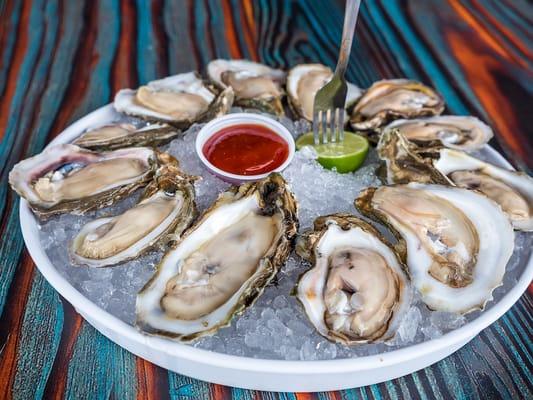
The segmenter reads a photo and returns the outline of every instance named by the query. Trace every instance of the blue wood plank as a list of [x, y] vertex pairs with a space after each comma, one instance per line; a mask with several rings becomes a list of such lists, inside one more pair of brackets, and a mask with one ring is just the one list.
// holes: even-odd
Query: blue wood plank
[[107, 339], [85, 321], [77, 340], [67, 374], [67, 384], [65, 392], [65, 399], [88, 399], [95, 400], [99, 399], [106, 400], [113, 394], [114, 398], [121, 399], [134, 399], [136, 394], [135, 358], [128, 352]]
[[39, 399], [43, 397], [44, 391], [59, 344], [63, 325], [63, 312], [60, 299], [57, 293], [48, 283], [40, 273], [36, 273], [33, 280], [31, 292], [26, 305], [20, 336], [19, 350], [13, 387], [13, 399]]
[[155, 47], [155, 37], [153, 32], [151, 4], [144, 0], [136, 0], [137, 14], [137, 69], [139, 84], [141, 85], [158, 78], [156, 69], [158, 57]]

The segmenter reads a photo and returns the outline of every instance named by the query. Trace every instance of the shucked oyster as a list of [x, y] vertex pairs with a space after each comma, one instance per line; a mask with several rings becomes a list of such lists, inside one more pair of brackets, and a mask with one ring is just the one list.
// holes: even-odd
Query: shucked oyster
[[359, 98], [351, 112], [350, 121], [352, 128], [356, 130], [374, 130], [385, 125], [392, 120], [402, 118], [412, 118], [437, 115], [441, 113], [444, 109], [444, 102], [440, 95], [430, 87], [426, 86], [419, 82], [405, 79], [394, 79], [390, 80], [384, 80], [376, 82]]
[[221, 89], [229, 87], [233, 89], [235, 96], [235, 104], [244, 107], [255, 108], [272, 114], [281, 115], [284, 113], [281, 101], [283, 94], [282, 86], [285, 80], [285, 72], [277, 69], [274, 69], [262, 64], [245, 60], [230, 60], [218, 59], [210, 62], [207, 67], [207, 73], [209, 78], [215, 85]]
[[147, 186], [137, 205], [117, 216], [100, 218], [86, 224], [74, 239], [70, 247], [71, 257], [75, 263], [96, 267], [102, 267], [121, 263], [137, 257], [142, 253], [152, 248], [170, 234], [177, 237], [190, 225], [196, 216], [195, 195], [192, 183], [193, 177], [182, 174], [176, 163], [163, 165], [156, 173], [154, 180]]
[[394, 130], [398, 130], [406, 139], [410, 141], [426, 147], [435, 145], [447, 147], [460, 150], [469, 151], [475, 150], [484, 146], [494, 136], [491, 128], [476, 117], [468, 116], [460, 116], [444, 115], [434, 117], [415, 119], [405, 119], [395, 120], [384, 128], [384, 133]]
[[433, 161], [434, 167], [457, 186], [469, 189], [474, 189], [481, 192], [499, 204], [504, 212], [508, 215], [513, 225], [517, 229], [525, 231], [533, 231], [533, 179], [525, 173], [513, 171], [498, 167], [480, 160], [463, 152], [449, 149], [440, 149], [438, 159]]
[[162, 79], [149, 82], [146, 86], [142, 86], [136, 90], [128, 89], [121, 90], [115, 95], [114, 106], [117, 111], [151, 121], [168, 123], [180, 129], [186, 129], [195, 122], [205, 121], [226, 113], [231, 107], [233, 100], [233, 93], [231, 89], [222, 91], [216, 96], [204, 83], [197, 73], [191, 72], [172, 76]]
[[106, 207], [121, 199], [140, 187], [146, 185], [151, 178], [158, 165], [158, 152], [145, 146], [100, 153], [93, 152], [74, 145], [64, 144], [50, 147], [39, 154], [22, 161], [15, 165], [9, 176], [9, 181], [12, 187], [19, 195], [27, 200], [35, 213], [40, 217], [69, 212], [84, 212], [92, 209]]
[[356, 200], [355, 205], [361, 212], [386, 224], [395, 232], [400, 242], [398, 247], [407, 249], [407, 263], [412, 282], [421, 294], [423, 300], [431, 309], [459, 313], [465, 313], [483, 308], [486, 302], [492, 299], [492, 290], [501, 285], [507, 263], [512, 253], [514, 245], [514, 234], [508, 219], [497, 204], [482, 194], [464, 189], [447, 186], [411, 183], [407, 185], [384, 186], [377, 188], [367, 188]]
[[414, 182], [448, 184], [479, 191], [498, 203], [509, 218], [516, 229], [527, 231], [533, 231], [533, 179], [526, 174], [498, 167], [480, 160], [461, 151], [443, 148], [429, 150], [409, 142], [396, 130], [392, 130], [383, 132], [378, 145], [378, 153], [385, 162], [386, 166], [387, 183], [405, 183]]
[[130, 123], [114, 123], [101, 126], [97, 128], [88, 130], [80, 135], [73, 143], [74, 144], [87, 149], [99, 151], [106, 150], [111, 150], [120, 148], [136, 146], [159, 145], [164, 144], [180, 134], [180, 130], [166, 124], [150, 124], [139, 128]]
[[297, 295], [304, 307], [308, 317], [320, 334], [331, 340], [348, 345], [370, 342], [383, 341], [393, 337], [405, 313], [410, 306], [411, 294], [410, 283], [402, 268], [402, 264], [395, 251], [385, 241], [376, 229], [355, 216], [344, 214], [334, 214], [317, 218], [314, 223], [314, 229], [305, 233], [298, 241], [296, 249], [298, 254], [312, 262], [313, 267], [302, 276], [297, 286]]
[[[289, 71], [287, 78], [287, 94], [292, 111], [299, 117], [312, 121], [313, 117], [314, 98], [317, 92], [327, 83], [333, 78], [333, 71], [324, 65], [320, 64], [302, 64], [294, 67]], [[347, 84], [348, 89], [346, 99], [346, 108], [351, 105], [361, 96], [361, 89], [350, 83]]]
[[271, 174], [268, 178], [256, 183], [242, 185], [220, 195], [218, 199], [186, 233], [176, 247], [168, 251], [160, 263], [155, 274], [138, 294], [136, 303], [137, 325], [146, 332], [168, 336], [186, 341], [214, 332], [221, 327], [229, 325], [233, 316], [242, 312], [255, 301], [285, 262], [291, 250], [293, 238], [297, 231], [296, 202], [280, 174]]

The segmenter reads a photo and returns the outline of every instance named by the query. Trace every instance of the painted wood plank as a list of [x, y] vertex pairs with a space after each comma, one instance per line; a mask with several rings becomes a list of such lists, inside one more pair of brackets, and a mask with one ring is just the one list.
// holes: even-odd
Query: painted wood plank
[[40, 273], [35, 273], [30, 294], [25, 308], [24, 319], [20, 331], [20, 340], [18, 346], [18, 357], [12, 390], [14, 399], [26, 400], [31, 398], [38, 399], [42, 398], [59, 343], [63, 326], [63, 312], [58, 294], [48, 283]]
[[[155, 391], [158, 397], [191, 398], [340, 399], [533, 397], [531, 375], [533, 352], [530, 338], [532, 306], [530, 294], [523, 297], [507, 315], [456, 354], [416, 374], [364, 388], [320, 394], [263, 393], [212, 385], [164, 371], [123, 351], [88, 326], [70, 307], [61, 307], [57, 296], [35, 271], [26, 255], [21, 257], [22, 244], [16, 216], [18, 201], [6, 188], [5, 175], [16, 160], [40, 150], [46, 142], [76, 118], [109, 101], [114, 91], [123, 85], [132, 85], [171, 73], [203, 68], [212, 57], [234, 57], [241, 55], [286, 68], [301, 62], [320, 61], [334, 67], [341, 26], [343, 2], [267, 1], [157, 0], [150, 3], [139, 1], [60, 2], [59, 11], [53, 11], [55, 1], [10, 1], [0, 6], [0, 86], [1, 106], [0, 119], [2, 183], [0, 188], [1, 234], [9, 233], [15, 240], [0, 240], [0, 303], [7, 306], [0, 316], [0, 379], [21, 399], [44, 393], [45, 397], [148, 398]], [[348, 78], [365, 87], [380, 77], [408, 76], [439, 83], [453, 111], [467, 110], [492, 119], [497, 114], [487, 101], [487, 94], [474, 84], [471, 67], [464, 64], [464, 48], [453, 47], [465, 40], [463, 35], [450, 41], [448, 35], [466, 30], [473, 43], [481, 43], [492, 60], [485, 72], [492, 79], [513, 74], [506, 84], [520, 80], [522, 87], [492, 88], [487, 92], [516, 107], [507, 114], [518, 119], [516, 131], [502, 137], [507, 141], [527, 139], [528, 117], [519, 106], [531, 91], [523, 66], [531, 62], [528, 52], [531, 48], [531, 4], [521, 0], [511, 1], [368, 1], [364, 2]], [[32, 365], [40, 365], [27, 376], [22, 372]], [[42, 327], [34, 322], [49, 315]], [[52, 39], [59, 22], [59, 39]], [[47, 353], [39, 354], [38, 347], [47, 347]], [[43, 335], [44, 327], [56, 333]], [[54, 13], [61, 14], [54, 26]], [[60, 374], [68, 374], [62, 382]]]

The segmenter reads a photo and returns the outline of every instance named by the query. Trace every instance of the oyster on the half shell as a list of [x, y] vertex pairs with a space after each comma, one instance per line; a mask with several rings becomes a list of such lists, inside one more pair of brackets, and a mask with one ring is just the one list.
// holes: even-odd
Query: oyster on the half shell
[[157, 123], [138, 127], [131, 123], [110, 123], [84, 132], [72, 143], [84, 148], [97, 151], [108, 150], [112, 150], [120, 148], [138, 146], [152, 146], [165, 144], [180, 134], [180, 130], [170, 125]]
[[515, 229], [526, 231], [533, 231], [533, 178], [522, 172], [513, 171], [495, 166], [460, 151], [448, 149], [441, 149], [438, 154], [438, 158], [433, 161], [434, 168], [459, 187], [476, 190], [483, 193], [500, 205], [502, 209], [509, 217]]
[[199, 75], [194, 72], [188, 72], [153, 81], [135, 90], [129, 89], [122, 89], [115, 95], [114, 106], [117, 111], [149, 121], [168, 123], [180, 129], [186, 129], [196, 122], [203, 122], [228, 112], [233, 102], [233, 92], [231, 88], [221, 91], [217, 96], [208, 88]]
[[372, 84], [356, 102], [350, 114], [350, 123], [353, 129], [364, 131], [372, 131], [383, 126], [393, 120], [401, 118], [413, 118], [437, 115], [441, 114], [445, 106], [444, 102], [440, 95], [433, 89], [419, 82], [405, 79], [393, 79], [379, 81]]
[[297, 297], [303, 305], [308, 318], [320, 334], [333, 341], [348, 345], [360, 343], [385, 341], [393, 337], [411, 302], [411, 286], [399, 257], [396, 252], [385, 240], [375, 228], [355, 216], [344, 214], [334, 214], [317, 218], [314, 223], [314, 229], [306, 232], [299, 238], [296, 248], [297, 253], [312, 263], [312, 268], [302, 275], [297, 285]]
[[379, 156], [385, 162], [386, 180], [388, 184], [413, 182], [446, 184], [479, 191], [498, 203], [511, 221], [515, 229], [526, 231], [533, 231], [533, 178], [524, 173], [513, 171], [490, 164], [464, 152], [447, 148], [433, 149], [426, 149], [406, 140], [397, 129], [383, 132], [377, 147]]
[[483, 309], [486, 302], [492, 299], [492, 290], [501, 285], [507, 263], [513, 251], [514, 243], [513, 229], [506, 216], [495, 202], [482, 194], [461, 188], [439, 185], [411, 183], [407, 185], [384, 186], [377, 188], [369, 188], [362, 192], [355, 202], [356, 207], [363, 213], [387, 225], [396, 235], [399, 240], [397, 247], [406, 250], [409, 273], [413, 284], [421, 294], [423, 300], [431, 309], [464, 314], [477, 309]]
[[155, 274], [139, 293], [136, 301], [137, 325], [144, 332], [172, 337], [184, 341], [192, 340], [200, 336], [213, 333], [221, 327], [229, 325], [233, 316], [241, 313], [257, 299], [285, 262], [292, 248], [292, 240], [297, 231], [296, 201], [280, 174], [272, 174], [262, 181], [241, 185], [221, 194], [218, 199], [183, 236], [176, 246], [167, 252], [160, 263]]
[[[314, 98], [317, 92], [333, 78], [333, 71], [327, 66], [320, 64], [301, 64], [292, 68], [288, 73], [286, 87], [289, 104], [294, 114], [302, 118], [312, 121], [313, 117]], [[350, 107], [361, 95], [362, 90], [353, 84], [347, 82], [346, 108]]]
[[235, 95], [235, 105], [250, 108], [258, 109], [268, 113], [279, 115], [283, 115], [284, 112], [281, 100], [284, 94], [282, 87], [285, 81], [285, 72], [281, 70], [272, 68], [262, 64], [246, 60], [233, 60], [217, 59], [210, 62], [207, 67], [207, 74], [210, 80], [221, 90], [231, 87]]
[[88, 223], [83, 227], [70, 245], [71, 258], [74, 263], [94, 267], [101, 267], [118, 264], [137, 257], [152, 248], [165, 239], [176, 240], [187, 227], [192, 223], [196, 216], [195, 195], [193, 184], [194, 177], [184, 174], [178, 167], [177, 162], [172, 164], [166, 164], [157, 170], [154, 179], [146, 188], [138, 203], [133, 207], [116, 216], [99, 218]]
[[135, 147], [107, 152], [98, 153], [68, 144], [51, 146], [39, 154], [24, 160], [15, 165], [9, 175], [9, 181], [12, 187], [18, 194], [29, 202], [30, 206], [39, 217], [47, 217], [51, 215], [69, 212], [83, 213], [89, 210], [108, 206], [125, 197], [138, 188], [146, 185], [151, 179], [164, 153], [159, 153], [154, 149], [143, 147]]
[[413, 119], [405, 119], [395, 120], [384, 128], [384, 133], [394, 130], [398, 130], [406, 139], [425, 147], [439, 146], [443, 146], [459, 150], [470, 151], [479, 149], [485, 145], [493, 136], [493, 132], [491, 128], [476, 117], [468, 116], [441, 115], [432, 117]]

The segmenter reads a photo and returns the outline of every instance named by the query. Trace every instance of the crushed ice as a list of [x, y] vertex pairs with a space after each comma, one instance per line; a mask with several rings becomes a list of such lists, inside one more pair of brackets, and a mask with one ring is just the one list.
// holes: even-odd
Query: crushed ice
[[[400, 325], [396, 337], [388, 344], [369, 344], [348, 348], [331, 343], [316, 333], [308, 321], [298, 301], [290, 295], [298, 276], [310, 266], [292, 253], [275, 283], [268, 287], [255, 305], [233, 320], [230, 327], [221, 329], [213, 336], [199, 339], [192, 346], [223, 353], [257, 358], [299, 360], [320, 360], [355, 357], [382, 353], [438, 337], [479, 316], [478, 311], [464, 317], [442, 312], [430, 312], [417, 297]], [[117, 214], [132, 206], [138, 199], [138, 193], [111, 207], [84, 215], [64, 215], [53, 218], [41, 225], [41, 244], [59, 272], [80, 292], [99, 306], [129, 324], [133, 324], [135, 316], [135, 296], [152, 274], [162, 255], [162, 251], [155, 251], [122, 265], [100, 269], [72, 266], [66, 248], [75, 235], [84, 224], [96, 217]], [[339, 174], [322, 168], [315, 160], [316, 154], [309, 148], [296, 153], [293, 163], [282, 173], [290, 184], [299, 203], [299, 215], [301, 230], [310, 227], [317, 216], [335, 212], [356, 212], [352, 203], [360, 190], [368, 186], [380, 184], [375, 174], [378, 158], [372, 149], [364, 166], [353, 174]], [[214, 201], [218, 194], [227, 188], [228, 184], [207, 173], [195, 155], [194, 142], [199, 126], [193, 126], [182, 138], [176, 139], [163, 148], [179, 159], [182, 169], [188, 173], [202, 177], [195, 185], [198, 206], [201, 211]], [[515, 251], [509, 263], [503, 285], [494, 291], [494, 300], [498, 300], [515, 284], [525, 267], [533, 241], [531, 235], [517, 232]], [[296, 136], [310, 129], [306, 121], [292, 121], [284, 117], [281, 122]], [[487, 154], [482, 153], [481, 158], [488, 158]]]

